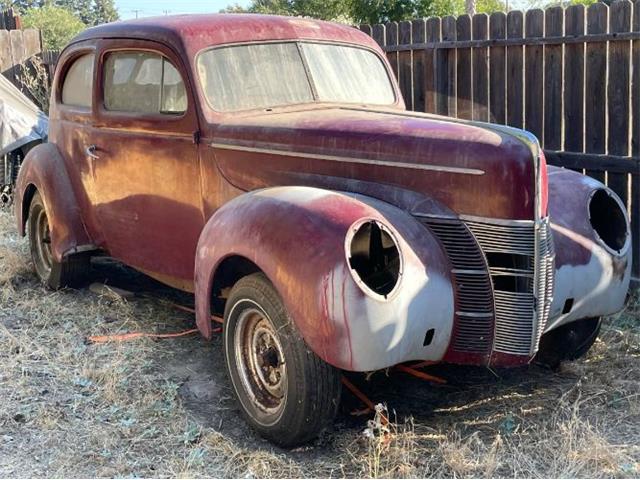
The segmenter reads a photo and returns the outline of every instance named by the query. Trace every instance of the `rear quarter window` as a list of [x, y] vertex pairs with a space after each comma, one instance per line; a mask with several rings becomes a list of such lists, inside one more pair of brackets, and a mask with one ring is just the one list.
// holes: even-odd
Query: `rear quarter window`
[[92, 100], [93, 76], [95, 54], [86, 54], [75, 59], [69, 68], [64, 78], [61, 98], [62, 104], [71, 106], [91, 108]]

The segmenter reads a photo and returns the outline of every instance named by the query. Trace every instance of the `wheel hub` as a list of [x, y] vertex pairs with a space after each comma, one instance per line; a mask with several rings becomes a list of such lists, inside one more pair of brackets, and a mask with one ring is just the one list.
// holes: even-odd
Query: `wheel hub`
[[268, 413], [272, 413], [278, 410], [283, 405], [286, 395], [286, 365], [281, 345], [270, 321], [258, 309], [248, 309], [239, 316], [234, 342], [234, 347], [237, 365], [243, 385], [254, 403], [262, 410]]

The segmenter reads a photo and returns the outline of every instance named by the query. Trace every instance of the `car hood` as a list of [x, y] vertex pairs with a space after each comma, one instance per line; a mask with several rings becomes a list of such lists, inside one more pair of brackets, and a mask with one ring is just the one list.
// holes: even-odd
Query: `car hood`
[[305, 185], [337, 188], [358, 193], [372, 194], [371, 185], [382, 184], [421, 194], [438, 201], [458, 214], [514, 219], [532, 219], [534, 214], [537, 143], [533, 137], [520, 130], [489, 124], [466, 122], [438, 116], [398, 110], [315, 106], [280, 112], [268, 112], [231, 118], [215, 128], [212, 145], [219, 169], [229, 182], [243, 190], [285, 185]]

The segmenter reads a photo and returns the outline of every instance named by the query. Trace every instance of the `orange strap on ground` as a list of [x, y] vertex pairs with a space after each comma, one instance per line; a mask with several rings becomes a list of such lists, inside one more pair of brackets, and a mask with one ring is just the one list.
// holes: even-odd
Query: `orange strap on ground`
[[[375, 412], [375, 406], [373, 402], [369, 398], [344, 376], [342, 376], [341, 379], [342, 384], [348, 389], [360, 400], [367, 406], [369, 410]], [[388, 419], [381, 413], [380, 414], [381, 418], [384, 423], [389, 423]], [[362, 411], [357, 413], [362, 414]]]
[[[196, 333], [200, 330], [197, 329], [192, 329], [181, 332], [162, 334], [157, 334], [141, 332], [135, 332], [123, 334], [119, 334], [98, 336], [89, 336], [88, 339], [90, 343], [106, 343], [127, 341], [145, 337], [150, 338], [172, 338], [185, 336]], [[223, 328], [217, 328], [212, 331], [215, 333], [220, 333]]]
[[421, 379], [441, 384], [447, 384], [446, 380], [439, 377], [433, 376], [404, 365], [396, 365], [396, 369]]
[[[182, 305], [173, 303], [170, 305], [176, 308], [176, 309], [195, 314], [195, 309]], [[223, 323], [223, 319], [212, 314], [211, 318], [214, 322], [222, 324]]]

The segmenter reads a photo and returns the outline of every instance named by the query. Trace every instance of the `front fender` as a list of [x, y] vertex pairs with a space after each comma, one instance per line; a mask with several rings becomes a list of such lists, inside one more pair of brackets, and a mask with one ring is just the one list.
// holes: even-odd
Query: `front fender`
[[604, 189], [621, 207], [629, 232], [629, 221], [622, 203], [614, 193], [601, 183], [594, 179], [569, 170], [549, 166], [549, 213], [556, 255], [555, 262], [555, 279], [554, 294], [550, 312], [550, 318], [545, 331], [549, 331], [567, 323], [581, 319], [604, 316], [618, 312], [623, 308], [630, 282], [632, 258], [631, 239], [629, 235], [624, 246], [618, 253], [606, 248], [590, 222], [589, 203], [592, 196], [597, 190]]
[[81, 218], [80, 210], [63, 160], [56, 146], [52, 144], [46, 143], [34, 147], [26, 156], [21, 167], [16, 184], [15, 201], [15, 211], [18, 230], [21, 235], [25, 235], [27, 217], [31, 198], [36, 190], [40, 193], [46, 209], [50, 224], [52, 253], [57, 261], [61, 261], [64, 256], [87, 248], [91, 243]]
[[[381, 201], [359, 195], [305, 187], [278, 187], [248, 193], [233, 200], [216, 212], [204, 228], [197, 248], [195, 284], [198, 326], [206, 338], [211, 336], [210, 313], [211, 285], [216, 269], [225, 258], [234, 255], [245, 257], [259, 267], [272, 282], [279, 293], [291, 318], [310, 348], [325, 361], [341, 369], [357, 371], [375, 370], [411, 360], [440, 360], [445, 353], [450, 339], [454, 310], [454, 300], [450, 274], [451, 268], [441, 246], [431, 233], [406, 212]], [[385, 299], [365, 292], [354, 279], [345, 251], [346, 238], [356, 222], [365, 219], [376, 220], [386, 225], [396, 238], [403, 260], [402, 274], [396, 290]], [[425, 343], [425, 336], [431, 328], [432, 341]]]

